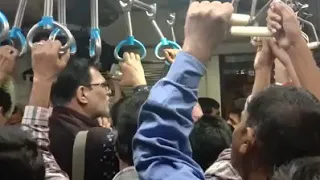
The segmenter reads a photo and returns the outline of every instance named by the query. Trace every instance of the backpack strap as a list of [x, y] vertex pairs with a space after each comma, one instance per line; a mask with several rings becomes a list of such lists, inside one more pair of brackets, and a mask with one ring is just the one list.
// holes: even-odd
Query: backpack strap
[[81, 131], [77, 133], [77, 134], [74, 141], [72, 159], [72, 180], [84, 180], [85, 170], [85, 157], [86, 143], [88, 131]]

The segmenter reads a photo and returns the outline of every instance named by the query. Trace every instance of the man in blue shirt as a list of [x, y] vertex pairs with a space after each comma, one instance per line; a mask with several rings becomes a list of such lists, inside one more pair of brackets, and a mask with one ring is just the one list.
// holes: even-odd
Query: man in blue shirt
[[[233, 9], [232, 3], [210, 2], [195, 2], [191, 4], [188, 13], [185, 28], [185, 40], [183, 48], [183, 52], [179, 53], [167, 76], [156, 84], [142, 110], [140, 117], [141, 125], [137, 133], [133, 143], [134, 149], [134, 161], [141, 180], [151, 180], [160, 179], [173, 180], [204, 179], [203, 172], [197, 163], [192, 160], [190, 144], [188, 138], [193, 126], [192, 111], [197, 101], [197, 93], [200, 80], [206, 70], [205, 65], [209, 60], [213, 50], [221, 43], [225, 36]], [[153, 133], [152, 138], [149, 133]], [[153, 135], [158, 135], [157, 139]], [[148, 146], [148, 150], [143, 148]]]
[[[177, 56], [167, 76], [161, 80], [152, 88], [148, 99], [141, 110], [139, 128], [133, 140], [134, 158], [134, 164], [141, 180], [205, 180], [202, 169], [192, 159], [192, 154], [188, 137], [193, 127], [192, 110], [196, 103], [199, 83], [206, 70], [204, 65], [209, 61], [212, 52], [225, 37], [233, 9], [231, 3], [212, 2], [204, 1], [200, 3], [196, 2], [192, 3], [188, 11], [185, 26], [185, 39], [183, 49]], [[231, 159], [234, 166], [244, 180], [266, 180], [271, 177], [274, 169], [296, 158], [320, 155], [320, 108], [319, 101], [307, 91], [293, 87], [271, 87], [259, 93], [251, 99], [246, 109], [242, 114], [241, 121], [233, 133]], [[291, 26], [298, 23], [293, 22], [296, 16], [288, 10], [280, 11], [287, 5], [277, 4], [273, 10], [281, 17], [273, 15], [273, 19], [283, 20], [282, 26]], [[300, 41], [293, 41], [292, 47], [307, 47], [307, 43]], [[292, 29], [287, 27], [287, 31]], [[292, 28], [300, 28], [294, 26]]]

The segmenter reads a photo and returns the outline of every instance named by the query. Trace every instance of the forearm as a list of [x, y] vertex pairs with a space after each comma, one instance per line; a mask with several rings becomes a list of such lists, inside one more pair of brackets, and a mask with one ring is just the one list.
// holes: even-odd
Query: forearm
[[[272, 66], [270, 65], [257, 65], [259, 66], [255, 66], [255, 78], [253, 87], [252, 91], [251, 96], [255, 96], [256, 95], [262, 91], [267, 87], [270, 85], [270, 81], [271, 75]], [[270, 57], [266, 56], [260, 52], [258, 52], [255, 58], [255, 62], [259, 62], [260, 60], [256, 58], [268, 58]]]
[[316, 83], [314, 83], [314, 79], [320, 79], [320, 73], [318, 69], [315, 61], [313, 57], [312, 53], [307, 46], [306, 42], [301, 38], [302, 39], [290, 47], [287, 51], [291, 59], [292, 63], [293, 66], [298, 78], [300, 81], [302, 87], [308, 90], [312, 93], [319, 99], [320, 99], [320, 84]]
[[286, 70], [287, 70], [292, 82], [294, 86], [299, 87], [301, 87], [301, 85], [298, 77], [292, 64], [291, 63], [286, 65], [285, 66]]
[[50, 98], [51, 88], [53, 81], [48, 80], [48, 81], [41, 80], [36, 78], [34, 78], [32, 89], [30, 96], [29, 103], [30, 106], [45, 107], [49, 107], [50, 103]]

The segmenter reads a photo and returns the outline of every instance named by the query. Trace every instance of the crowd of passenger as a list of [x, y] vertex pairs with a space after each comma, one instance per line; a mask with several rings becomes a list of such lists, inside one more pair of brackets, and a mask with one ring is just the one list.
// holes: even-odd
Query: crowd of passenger
[[[18, 51], [11, 46], [0, 46], [0, 180], [7, 180], [168, 180], [313, 180], [320, 179], [320, 86], [315, 81], [320, 78], [320, 73], [312, 54], [302, 36], [298, 19], [292, 9], [282, 2], [274, 1], [268, 10], [267, 25], [274, 36], [270, 38], [255, 38], [252, 43], [257, 50], [254, 61], [255, 79], [250, 97], [237, 99], [232, 104], [227, 119], [222, 119], [220, 112], [220, 104], [213, 99], [205, 97], [198, 98], [198, 91], [201, 78], [207, 70], [206, 66], [212, 55], [228, 34], [233, 7], [231, 3], [201, 1], [192, 3], [187, 13], [184, 31], [184, 43], [181, 51], [169, 49], [164, 51], [167, 59], [172, 63], [169, 72], [152, 87], [148, 86], [139, 55], [131, 52], [124, 52], [123, 60], [120, 64], [122, 76], [118, 84], [122, 87], [132, 87], [132, 95], [128, 96], [122, 94], [117, 98], [111, 98], [110, 80], [99, 73], [99, 65], [90, 60], [59, 53], [62, 44], [58, 41], [43, 40], [35, 44], [31, 51], [33, 75], [32, 88], [27, 105], [23, 108], [19, 105], [15, 105], [14, 92], [20, 90], [14, 88], [12, 73], [18, 58]], [[270, 84], [275, 64], [279, 68], [275, 72], [276, 83]]]

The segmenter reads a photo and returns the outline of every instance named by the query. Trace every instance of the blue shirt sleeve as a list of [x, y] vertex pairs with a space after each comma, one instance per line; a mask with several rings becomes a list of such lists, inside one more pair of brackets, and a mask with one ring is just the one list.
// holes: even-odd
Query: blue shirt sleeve
[[134, 158], [134, 164], [141, 180], [205, 180], [201, 167], [192, 159], [192, 152], [188, 137], [193, 127], [192, 110], [196, 103], [199, 83], [206, 70], [204, 65], [192, 56], [184, 52], [180, 52], [177, 56], [175, 61], [169, 71], [168, 75], [162, 79], [152, 88], [148, 99], [141, 109], [139, 120], [139, 128], [133, 140]]

